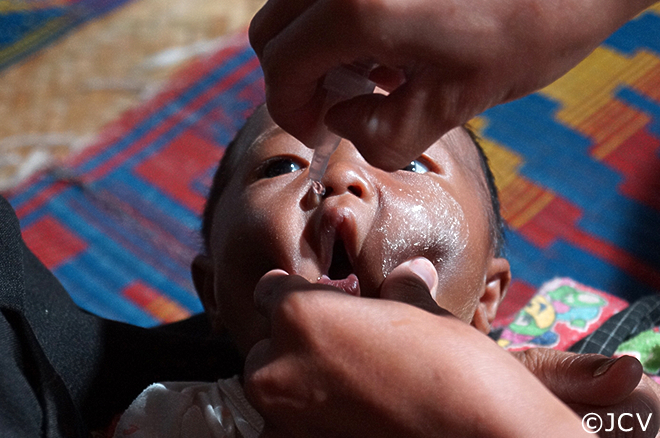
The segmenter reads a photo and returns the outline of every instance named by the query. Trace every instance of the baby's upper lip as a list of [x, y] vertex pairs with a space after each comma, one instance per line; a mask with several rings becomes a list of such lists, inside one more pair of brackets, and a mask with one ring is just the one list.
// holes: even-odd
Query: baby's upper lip
[[339, 240], [342, 243], [350, 264], [353, 269], [353, 273], [358, 274], [355, 272], [358, 249], [358, 237], [357, 222], [354, 211], [346, 207], [328, 207], [323, 210], [321, 218], [320, 235], [320, 241], [319, 266], [321, 274], [328, 275], [333, 261], [333, 253]]

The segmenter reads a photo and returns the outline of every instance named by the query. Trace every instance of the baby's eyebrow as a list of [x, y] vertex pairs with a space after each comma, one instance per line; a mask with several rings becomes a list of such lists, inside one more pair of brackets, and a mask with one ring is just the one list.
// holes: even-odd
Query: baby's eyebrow
[[276, 135], [279, 135], [286, 132], [276, 125], [273, 125], [266, 129], [265, 131], [258, 135], [250, 145], [249, 149], [251, 149], [255, 146], [257, 146], [266, 140]]

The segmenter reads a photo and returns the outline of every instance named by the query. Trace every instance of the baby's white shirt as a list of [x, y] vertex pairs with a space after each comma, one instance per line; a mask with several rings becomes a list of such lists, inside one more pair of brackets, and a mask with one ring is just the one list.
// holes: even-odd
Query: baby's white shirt
[[237, 437], [248, 438], [257, 438], [263, 428], [263, 420], [246, 399], [238, 377], [214, 382], [173, 382], [155, 383], [146, 388], [133, 402], [120, 418], [114, 433], [114, 438], [233, 438]]

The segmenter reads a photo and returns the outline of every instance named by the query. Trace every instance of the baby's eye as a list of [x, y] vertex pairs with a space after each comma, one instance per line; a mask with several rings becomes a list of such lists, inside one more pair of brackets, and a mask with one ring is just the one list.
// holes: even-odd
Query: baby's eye
[[260, 173], [262, 178], [271, 178], [279, 176], [285, 174], [295, 172], [301, 169], [301, 165], [291, 158], [283, 157], [278, 157], [270, 160], [264, 164], [262, 168]]
[[417, 173], [423, 174], [428, 172], [429, 168], [419, 160], [413, 160], [413, 161], [401, 170]]

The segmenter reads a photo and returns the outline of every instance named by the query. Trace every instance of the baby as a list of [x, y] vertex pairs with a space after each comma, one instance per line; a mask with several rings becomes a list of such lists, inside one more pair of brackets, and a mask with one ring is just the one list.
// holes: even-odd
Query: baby
[[[299, 397], [278, 393], [270, 383], [279, 373], [271, 367], [289, 350], [300, 353], [299, 339], [309, 340], [301, 331], [287, 332], [287, 318], [300, 321], [300, 302], [315, 296], [330, 310], [335, 303], [349, 302], [345, 310], [330, 315], [352, 333], [360, 334], [358, 325], [379, 326], [377, 336], [350, 354], [335, 353], [335, 346], [324, 346], [323, 352], [350, 368], [354, 356], [373, 364], [374, 375], [379, 375], [376, 365], [386, 357], [407, 358], [420, 363], [437, 364], [446, 377], [433, 375], [430, 395], [443, 412], [437, 424], [453, 436], [512, 434], [500, 427], [469, 424], [473, 417], [456, 415], [471, 398], [478, 400], [483, 418], [503, 416], [494, 410], [508, 401], [499, 398], [515, 381], [528, 412], [545, 412], [554, 422], [548, 436], [584, 436], [577, 417], [538, 383], [523, 367], [486, 337], [511, 278], [509, 263], [501, 256], [503, 234], [496, 189], [485, 156], [467, 130], [457, 127], [431, 146], [422, 156], [397, 172], [386, 172], [368, 164], [351, 143], [343, 140], [331, 158], [323, 182], [327, 190], [321, 198], [311, 191], [307, 171], [313, 152], [274, 124], [262, 105], [230, 144], [215, 176], [203, 218], [204, 254], [197, 255], [192, 266], [193, 280], [215, 332], [228, 335], [251, 365], [246, 367], [248, 394], [263, 414], [280, 401], [300, 407]], [[169, 383], [152, 385], [131, 405], [116, 428], [115, 436], [259, 436], [265, 424], [246, 399], [239, 378], [211, 383]], [[329, 392], [313, 391], [312, 401], [301, 402], [313, 419], [313, 406], [322, 405], [321, 417], [330, 417]], [[385, 320], [380, 315], [370, 324], [371, 313], [349, 316], [363, 304], [396, 317]], [[379, 422], [378, 416], [369, 419], [370, 409], [350, 401], [346, 405], [357, 410], [368, 428]], [[454, 348], [447, 341], [457, 343], [477, 367], [449, 359]], [[339, 350], [354, 341], [338, 329], [322, 335], [333, 339]], [[487, 370], [509, 386], [488, 388], [477, 378]], [[399, 340], [410, 351], [371, 350], [372, 346]], [[370, 379], [362, 373], [361, 380], [342, 384], [358, 394]], [[313, 374], [309, 360], [300, 360], [304, 365], [299, 382]], [[276, 410], [266, 417], [266, 428], [272, 418], [285, 417], [291, 410]], [[421, 373], [396, 368], [397, 375], [418, 377]], [[429, 344], [427, 333], [438, 339], [439, 351]], [[413, 303], [431, 312], [396, 303], [392, 299]], [[423, 397], [426, 389], [412, 385], [415, 397]], [[381, 421], [385, 431], [396, 434], [389, 421]], [[328, 437], [344, 434], [336, 429], [327, 431]], [[383, 392], [376, 398], [386, 403], [389, 395]], [[428, 433], [427, 428], [400, 431]], [[328, 385], [342, 386], [334, 377]], [[525, 436], [543, 436], [536, 430]], [[306, 385], [303, 400], [313, 385]], [[414, 354], [428, 351], [429, 358]], [[315, 314], [319, 322], [327, 315]], [[420, 338], [422, 348], [414, 350]]]
[[510, 279], [509, 262], [498, 256], [502, 245], [502, 227], [491, 175], [467, 131], [456, 129], [432, 146], [424, 155], [401, 171], [389, 173], [370, 166], [350, 143], [342, 142], [330, 161], [324, 180], [327, 192], [319, 202], [312, 195], [306, 169], [313, 152], [272, 123], [265, 108], [261, 107], [249, 121], [227, 152], [214, 179], [204, 217], [203, 232], [206, 254], [198, 257], [193, 264], [193, 277], [204, 306], [217, 330], [228, 330], [244, 355], [255, 343], [268, 336], [268, 324], [254, 306], [253, 293], [258, 281], [266, 272], [277, 268], [315, 282], [329, 284], [350, 294], [365, 297], [379, 297], [381, 283], [395, 267], [416, 257], [423, 257], [432, 263], [438, 272], [438, 284], [432, 294], [441, 307], [486, 333]]

